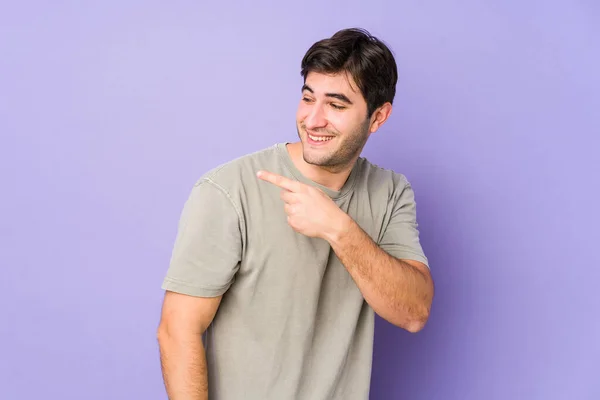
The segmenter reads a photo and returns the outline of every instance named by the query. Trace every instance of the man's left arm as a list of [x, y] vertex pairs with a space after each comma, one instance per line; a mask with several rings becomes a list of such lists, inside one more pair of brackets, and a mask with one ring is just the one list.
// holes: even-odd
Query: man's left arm
[[353, 278], [364, 298], [377, 314], [391, 323], [413, 333], [422, 329], [428, 319], [434, 293], [433, 282], [421, 248], [416, 227], [416, 211], [413, 192], [408, 182], [403, 188], [397, 199], [389, 222], [379, 244], [375, 243], [352, 218], [337, 206], [326, 194], [315, 188], [266, 171], [258, 171], [258, 177], [281, 188], [281, 194], [289, 225], [296, 231], [307, 236], [321, 238], [329, 242], [337, 256]]
[[428, 319], [434, 292], [433, 282], [428, 267], [420, 261], [396, 258], [384, 250], [371, 239], [349, 215], [340, 212], [337, 223], [332, 224], [332, 229], [324, 237], [331, 245], [337, 256], [349, 272], [367, 302], [377, 314], [389, 322], [410, 332], [417, 332], [423, 328]]

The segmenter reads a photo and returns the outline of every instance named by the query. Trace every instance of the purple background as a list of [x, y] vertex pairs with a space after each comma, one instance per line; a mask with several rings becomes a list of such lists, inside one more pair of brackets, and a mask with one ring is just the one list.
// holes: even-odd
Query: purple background
[[594, 1], [308, 1], [300, 3], [272, 2], [207, 3], [184, 1], [10, 2], [0, 5], [0, 170], [2, 219], [0, 226], [0, 399], [165, 399], [155, 337], [162, 295], [160, 285], [168, 264], [179, 214], [193, 182], [206, 170], [232, 158], [296, 137], [294, 117], [300, 91], [299, 61], [309, 45], [343, 27], [361, 26], [384, 39], [396, 53], [400, 75], [397, 100], [391, 120], [371, 139], [364, 154], [376, 163], [405, 173], [415, 187], [423, 245], [431, 261], [437, 291], [430, 323], [415, 336], [377, 320], [372, 399], [506, 400], [600, 399], [600, 349], [598, 224], [600, 110], [600, 7]]

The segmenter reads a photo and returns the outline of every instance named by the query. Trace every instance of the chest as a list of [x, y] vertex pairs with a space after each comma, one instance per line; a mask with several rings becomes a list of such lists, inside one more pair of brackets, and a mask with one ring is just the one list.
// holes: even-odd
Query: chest
[[[257, 285], [264, 284], [270, 287], [282, 287], [291, 292], [302, 290], [318, 290], [324, 279], [335, 279], [341, 284], [351, 278], [331, 248], [328, 242], [322, 239], [309, 237], [297, 232], [288, 224], [283, 202], [278, 192], [270, 196], [264, 196], [245, 210], [245, 245], [240, 273]], [[337, 206], [354, 220], [374, 241], [378, 242], [386, 217], [386, 208], [374, 203], [369, 197], [360, 193], [352, 193], [343, 198], [334, 200]]]

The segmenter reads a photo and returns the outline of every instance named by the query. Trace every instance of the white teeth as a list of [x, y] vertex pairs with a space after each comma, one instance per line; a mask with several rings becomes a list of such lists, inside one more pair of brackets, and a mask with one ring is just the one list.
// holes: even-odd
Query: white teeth
[[308, 135], [311, 140], [316, 141], [321, 141], [319, 142], [328, 141], [330, 140], [334, 137], [317, 137], [310, 135]]

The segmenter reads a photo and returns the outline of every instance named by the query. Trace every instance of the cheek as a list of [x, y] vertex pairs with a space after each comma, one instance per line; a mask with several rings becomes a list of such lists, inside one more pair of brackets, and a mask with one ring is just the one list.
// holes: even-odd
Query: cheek
[[301, 101], [297, 109], [296, 115], [296, 119], [299, 123], [300, 122], [307, 118], [306, 117], [308, 114], [308, 109], [306, 105], [302, 102]]
[[333, 112], [328, 114], [327, 119], [328, 117], [329, 126], [339, 133], [346, 133], [351, 130], [352, 122], [351, 118], [343, 113]]
[[346, 134], [352, 134], [363, 130], [365, 126], [365, 119], [361, 115], [350, 113], [339, 113], [337, 117], [334, 122], [337, 129]]

